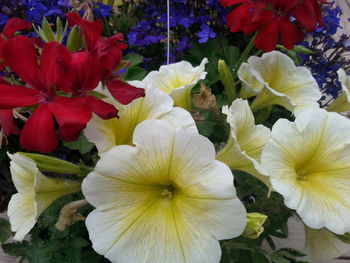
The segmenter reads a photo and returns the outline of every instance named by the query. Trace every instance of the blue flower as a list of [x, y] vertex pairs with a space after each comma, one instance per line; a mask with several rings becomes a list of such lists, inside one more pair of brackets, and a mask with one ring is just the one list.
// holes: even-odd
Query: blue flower
[[216, 33], [207, 25], [206, 24], [202, 24], [201, 26], [201, 30], [197, 35], [199, 38], [199, 43], [206, 43], [209, 39], [210, 38], [214, 38], [216, 37]]

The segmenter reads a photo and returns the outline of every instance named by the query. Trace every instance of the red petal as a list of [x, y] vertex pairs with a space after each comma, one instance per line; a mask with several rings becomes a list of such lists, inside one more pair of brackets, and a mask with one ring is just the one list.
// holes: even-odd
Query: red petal
[[49, 88], [56, 84], [57, 89], [61, 87], [61, 86], [66, 87], [68, 84], [69, 79], [66, 77], [70, 73], [69, 69], [71, 58], [70, 53], [66, 47], [62, 45], [57, 42], [51, 42], [44, 45], [42, 54], [40, 60], [41, 68], [40, 66], [41, 74], [45, 87]]
[[54, 121], [51, 113], [49, 109], [48, 104], [40, 104], [33, 113], [26, 123], [21, 133], [20, 140], [21, 145], [28, 150], [32, 151], [36, 151], [44, 153], [48, 153], [52, 151], [57, 148], [58, 142], [54, 126]]
[[40, 83], [38, 64], [37, 57], [37, 53], [33, 43], [30, 39], [24, 36], [19, 36], [12, 39], [7, 40], [4, 45], [3, 50], [3, 54], [6, 64], [22, 78], [26, 82], [34, 88], [41, 89], [41, 81]]
[[0, 108], [3, 109], [12, 109], [18, 107], [33, 105], [41, 102], [42, 98], [41, 100], [40, 92], [36, 90], [19, 86], [15, 86], [7, 84], [0, 84]]
[[9, 136], [12, 134], [16, 134], [16, 135], [20, 134], [20, 131], [16, 125], [13, 118], [13, 114], [12, 110], [0, 110], [0, 123], [2, 128], [7, 136]]
[[135, 87], [130, 85], [125, 82], [118, 80], [115, 80], [107, 82], [107, 87], [110, 92], [114, 98], [118, 100], [121, 103], [125, 105], [129, 104], [131, 102], [135, 99], [145, 96], [144, 89], [138, 88]]
[[294, 45], [303, 40], [304, 36], [304, 33], [296, 26], [292, 23], [291, 23], [289, 19], [285, 18], [280, 20], [281, 31], [281, 39], [284, 46], [288, 49], [293, 49]]
[[89, 95], [88, 95], [86, 99], [89, 107], [92, 111], [98, 115], [103, 119], [110, 119], [118, 116], [118, 110], [112, 105], [96, 98], [96, 97]]
[[67, 18], [70, 26], [78, 25], [80, 27], [84, 34], [85, 39], [87, 46], [90, 51], [94, 50], [97, 46], [98, 41], [101, 36], [103, 29], [103, 25], [101, 20], [96, 20], [91, 22], [82, 18], [79, 14], [72, 12], [71, 12], [67, 14]]
[[306, 0], [301, 4], [297, 5], [294, 9], [295, 16], [303, 28], [304, 28], [309, 32], [311, 32], [315, 30], [317, 25], [317, 20], [313, 4], [308, 0]]
[[6, 38], [10, 38], [14, 37], [15, 32], [20, 30], [31, 29], [32, 27], [32, 23], [28, 22], [30, 21], [23, 20], [19, 18], [15, 17], [10, 19], [5, 26], [2, 33]]
[[117, 43], [118, 37], [117, 35], [114, 36], [107, 39], [101, 38], [100, 39], [98, 43], [98, 55], [100, 60], [100, 64], [102, 68], [102, 79], [107, 79], [111, 75], [113, 71], [118, 65], [121, 62], [122, 58], [122, 48], [125, 47], [118, 42]]
[[253, 16], [252, 12], [250, 12], [251, 5], [250, 3], [246, 3], [239, 6], [232, 11], [227, 15], [227, 25], [229, 28], [231, 32], [237, 32], [243, 30], [244, 27], [251, 22]]
[[229, 6], [245, 2], [248, 2], [248, 0], [220, 0], [220, 4], [223, 6]]
[[87, 51], [83, 51], [72, 54], [71, 68], [70, 79], [71, 83], [71, 87], [70, 89], [78, 95], [83, 94], [96, 88], [100, 80], [101, 73], [101, 69], [96, 51], [92, 53]]
[[49, 104], [51, 111], [55, 117], [59, 125], [63, 125], [69, 123], [75, 123], [84, 125], [90, 120], [92, 115], [91, 111], [83, 98], [72, 98], [62, 97], [56, 96], [53, 101]]
[[276, 20], [271, 21], [268, 25], [259, 32], [256, 38], [254, 43], [256, 48], [260, 49], [266, 52], [268, 52], [274, 50], [278, 41], [279, 31], [279, 25], [278, 20], [274, 19]]
[[0, 35], [0, 70], [1, 70], [6, 66], [3, 56], [3, 48], [5, 41]]

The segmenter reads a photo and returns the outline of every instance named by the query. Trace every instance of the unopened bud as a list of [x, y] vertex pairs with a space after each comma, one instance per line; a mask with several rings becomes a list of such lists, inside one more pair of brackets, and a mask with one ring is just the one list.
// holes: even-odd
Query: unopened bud
[[232, 73], [232, 72], [224, 60], [220, 59], [218, 62], [218, 70], [222, 84], [224, 85], [226, 95], [228, 99], [229, 104], [230, 103], [235, 99], [236, 93], [234, 79]]
[[251, 239], [257, 239], [261, 234], [264, 230], [263, 225], [265, 222], [267, 218], [267, 216], [263, 214], [259, 213], [247, 213], [247, 224], [245, 229], [243, 233], [243, 236]]

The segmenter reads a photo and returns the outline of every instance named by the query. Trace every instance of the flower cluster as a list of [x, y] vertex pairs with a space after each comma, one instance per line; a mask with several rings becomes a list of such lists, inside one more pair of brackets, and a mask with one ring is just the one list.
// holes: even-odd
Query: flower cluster
[[[0, 29], [6, 24], [7, 20], [13, 17], [19, 17], [24, 18], [32, 23], [41, 24], [43, 17], [45, 17], [50, 21], [55, 21], [57, 16], [64, 19], [66, 14], [72, 7], [71, 1], [67, 0], [24, 0], [20, 1], [3, 0], [1, 1], [0, 20]], [[102, 18], [110, 15], [112, 10], [111, 6], [104, 4], [100, 2], [91, 2], [90, 6], [95, 18]]]
[[304, 1], [294, 0], [222, 0], [219, 2], [224, 6], [239, 4], [227, 17], [227, 24], [232, 32], [243, 31], [246, 35], [257, 31], [257, 35], [254, 43], [257, 48], [266, 51], [274, 50], [277, 44], [280, 40], [287, 49], [292, 49], [295, 44], [304, 39], [304, 30], [308, 32], [314, 31], [319, 27], [323, 25], [320, 2], [326, 3], [326, 0], [306, 0]]
[[[0, 38], [0, 56], [3, 61], [2, 68], [6, 66], [11, 69], [9, 73], [5, 67], [6, 77], [0, 85], [0, 90], [2, 94], [0, 101], [0, 108], [6, 111], [7, 117], [0, 121], [2, 126], [11, 131], [10, 127], [15, 127], [9, 115], [16, 108], [30, 106], [33, 111], [23, 128], [20, 139], [21, 145], [30, 150], [45, 152], [50, 152], [58, 146], [54, 118], [58, 125], [61, 137], [66, 140], [75, 140], [92, 116], [92, 111], [105, 119], [117, 117], [117, 110], [111, 105], [104, 102], [89, 93], [98, 86], [100, 80], [120, 102], [126, 104], [138, 97], [143, 96], [143, 91], [127, 84], [122, 82], [119, 75], [115, 73], [122, 60], [122, 50], [125, 46], [121, 35], [117, 34], [109, 38], [102, 38], [102, 23], [100, 19], [92, 22], [82, 19], [77, 13], [69, 13], [67, 17], [71, 26], [75, 25], [80, 26], [84, 36], [86, 49], [75, 52], [70, 52], [67, 47], [57, 42], [42, 43], [39, 48], [34, 44], [33, 40], [25, 36], [14, 37], [14, 33], [18, 30], [32, 27], [29, 22], [16, 18], [10, 19], [3, 31], [4, 38]], [[16, 80], [11, 77], [14, 73], [21, 78]]]
[[[321, 91], [326, 94], [331, 96], [332, 98], [336, 98], [341, 91], [341, 84], [338, 78], [337, 71], [341, 68], [347, 69], [348, 65], [348, 61], [345, 55], [349, 50], [349, 36], [341, 35], [339, 40], [334, 37], [340, 27], [339, 23], [340, 21], [341, 9], [333, 2], [324, 8], [323, 9], [324, 26], [311, 34], [312, 38], [311, 42], [305, 42], [302, 44], [314, 53], [303, 57], [304, 59], [303, 64], [309, 68], [317, 81]], [[324, 106], [327, 106], [327, 101]]]
[[[216, 32], [223, 29], [226, 14], [226, 10], [215, 0], [200, 1], [196, 0], [183, 1], [183, 0], [170, 1], [170, 26], [171, 34], [170, 39], [172, 47], [171, 52], [171, 61], [174, 62], [184, 51], [189, 49], [192, 44], [192, 40], [196, 39], [200, 43], [205, 43], [210, 39], [216, 37]], [[138, 6], [139, 9], [143, 9], [143, 16], [137, 24], [132, 28], [128, 34], [129, 43], [138, 47], [139, 50], [146, 58], [149, 51], [148, 47], [153, 45], [162, 44], [161, 49], [164, 50], [164, 59], [166, 53], [164, 48], [167, 37], [167, 17], [166, 0], [159, 1], [147, 0]]]

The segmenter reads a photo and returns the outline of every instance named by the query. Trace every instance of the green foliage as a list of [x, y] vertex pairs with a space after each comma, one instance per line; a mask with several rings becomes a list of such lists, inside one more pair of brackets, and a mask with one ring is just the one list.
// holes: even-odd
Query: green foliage
[[190, 61], [194, 65], [199, 65], [203, 58], [207, 57], [209, 61], [208, 65], [206, 66], [206, 70], [208, 73], [205, 80], [203, 82], [210, 87], [210, 86], [214, 84], [220, 80], [220, 76], [218, 70], [218, 60], [223, 59], [231, 70], [233, 69], [237, 62], [239, 58], [239, 49], [236, 47], [228, 44], [228, 40], [224, 38], [219, 39], [212, 39], [205, 43], [204, 44], [194, 43], [192, 48], [187, 57], [186, 60]]
[[82, 133], [76, 141], [68, 142], [64, 142], [64, 146], [72, 150], [77, 150], [83, 155], [91, 151], [95, 146], [93, 143], [89, 142], [83, 134]]
[[130, 63], [130, 65], [127, 69], [127, 71], [124, 77], [126, 81], [127, 80], [141, 80], [145, 77], [146, 73], [146, 71], [139, 65], [143, 63], [143, 58], [141, 55], [135, 54], [129, 54], [125, 56], [122, 58]]
[[0, 217], [0, 244], [1, 244], [7, 241], [12, 235], [12, 234], [9, 221], [5, 219]]
[[[91, 247], [91, 246], [85, 226], [84, 222], [78, 222], [69, 228], [62, 232], [56, 229], [54, 225], [56, 224], [61, 208], [66, 204], [72, 201], [82, 199], [83, 195], [78, 194], [63, 197], [58, 200], [50, 207], [46, 210], [44, 214], [40, 217], [36, 226], [30, 233], [30, 241], [7, 243], [3, 244], [2, 248], [6, 254], [18, 257], [23, 262], [26, 260], [32, 263], [53, 263], [62, 262], [67, 263], [106, 262], [103, 257], [95, 253]], [[88, 205], [78, 210], [80, 213], [86, 216], [93, 208]]]

